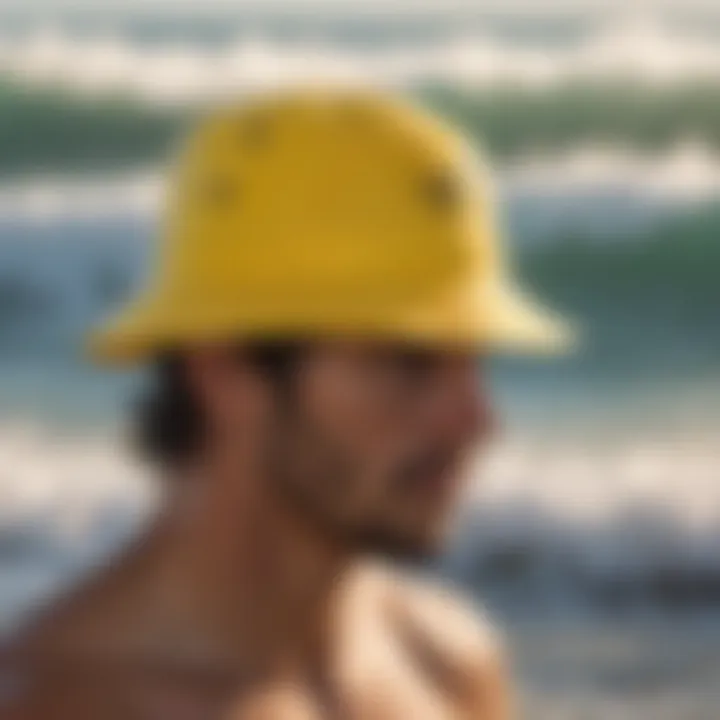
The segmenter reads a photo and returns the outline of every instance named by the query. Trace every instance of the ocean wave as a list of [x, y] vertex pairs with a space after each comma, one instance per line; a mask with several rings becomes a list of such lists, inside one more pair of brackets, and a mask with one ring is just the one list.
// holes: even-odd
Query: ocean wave
[[573, 42], [548, 45], [514, 42], [487, 33], [414, 43], [407, 41], [364, 45], [246, 38], [212, 47], [190, 42], [173, 44], [140, 42], [127, 37], [96, 37], [49, 31], [0, 40], [0, 107], [4, 121], [0, 125], [1, 172], [121, 166], [152, 163], [162, 157], [200, 107], [234, 96], [312, 80], [367, 83], [406, 88], [462, 124], [495, 155], [516, 156], [529, 152], [558, 152], [583, 144], [608, 143], [653, 153], [689, 139], [720, 147], [720, 51], [714, 38], [683, 35], [647, 22], [603, 25]]
[[[713, 439], [694, 438], [681, 441], [630, 441], [611, 447], [594, 447], [589, 443], [544, 444], [510, 439], [496, 449], [476, 473], [458, 522], [456, 537], [442, 565], [446, 573], [495, 597], [502, 597], [505, 607], [538, 611], [571, 604], [614, 611], [653, 605], [669, 609], [720, 602], [720, 488], [716, 482], [720, 459]], [[30, 427], [4, 426], [0, 433], [0, 561], [4, 586], [13, 587], [13, 595], [4, 594], [0, 613], [6, 622], [38, 592], [38, 578], [44, 578], [43, 590], [66, 581], [105, 556], [140, 528], [161, 496], [142, 468], [124, 454], [118, 437], [61, 439]]]
[[163, 196], [163, 179], [156, 171], [133, 170], [132, 172], [49, 175], [0, 181], [0, 225], [19, 223], [39, 225], [66, 220], [86, 221], [117, 218], [150, 218], [157, 212]]
[[[618, 82], [599, 85], [567, 84], [542, 92], [514, 86], [466, 91], [443, 85], [424, 86], [413, 91], [423, 102], [463, 128], [491, 157], [502, 162], [517, 162], [530, 155], [550, 159], [590, 147], [608, 147], [626, 151], [631, 157], [640, 154], [651, 157], [670, 153], [679, 145], [705, 146], [715, 153], [720, 149], [720, 90], [717, 83], [689, 83], [665, 90], [631, 82]], [[125, 95], [102, 95], [92, 98], [61, 86], [32, 87], [0, 76], [0, 150], [3, 159], [0, 175], [81, 170], [117, 171], [126, 168], [151, 166], [165, 159], [200, 111], [187, 107], [157, 107]]]
[[461, 29], [433, 38], [376, 43], [343, 43], [336, 40], [275, 39], [271, 37], [242, 35], [233, 42], [221, 42], [211, 46], [190, 42], [140, 43], [122, 36], [88, 36], [47, 29], [13, 38], [4, 36], [0, 48], [0, 69], [32, 81], [61, 82], [86, 91], [129, 90], [155, 102], [200, 101], [226, 93], [314, 79], [410, 84], [427, 81], [475, 87], [517, 84], [532, 87], [545, 87], [572, 79], [589, 80], [629, 77], [659, 83], [698, 78], [716, 79], [720, 74], [720, 52], [713, 36], [678, 30], [678, 26], [636, 15], [596, 24], [595, 28], [566, 43], [515, 42], [486, 31], [464, 33]]

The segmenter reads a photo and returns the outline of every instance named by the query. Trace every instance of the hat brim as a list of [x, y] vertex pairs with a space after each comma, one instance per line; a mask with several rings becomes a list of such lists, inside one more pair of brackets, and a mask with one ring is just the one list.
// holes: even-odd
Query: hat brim
[[124, 364], [142, 361], [172, 349], [198, 344], [262, 337], [354, 337], [415, 342], [444, 346], [466, 346], [489, 352], [532, 354], [556, 354], [565, 352], [576, 343], [577, 333], [573, 325], [532, 299], [511, 281], [493, 287], [435, 298], [430, 302], [399, 303], [394, 309], [386, 304], [381, 308], [369, 298], [352, 306], [312, 307], [299, 301], [284, 309], [265, 303], [245, 301], [213, 307], [184, 307], [182, 302], [146, 297], [137, 300], [101, 329], [91, 334], [89, 341], [90, 356], [101, 364]]

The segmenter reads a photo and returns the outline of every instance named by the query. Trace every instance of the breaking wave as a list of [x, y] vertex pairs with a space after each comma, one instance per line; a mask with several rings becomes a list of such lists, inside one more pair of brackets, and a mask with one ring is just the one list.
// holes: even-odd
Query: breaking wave
[[[467, 90], [459, 90], [453, 86], [427, 85], [414, 91], [421, 99], [464, 128], [496, 158], [511, 160], [530, 154], [542, 156], [564, 154], [582, 146], [610, 146], [648, 155], [663, 154], [684, 143], [704, 145], [716, 152], [720, 147], [720, 90], [717, 83], [692, 82], [671, 88], [657, 88], [629, 81], [594, 84], [565, 84], [543, 91], [514, 86]], [[163, 159], [197, 114], [198, 108], [157, 106], [123, 94], [105, 94], [89, 97], [62, 86], [36, 87], [0, 79], [0, 153], [3, 159], [0, 174], [81, 169], [104, 170], [151, 165]]]
[[398, 33], [381, 41], [370, 33], [364, 40], [324, 34], [307, 37], [284, 37], [248, 27], [233, 39], [202, 44], [187, 33], [179, 40], [142, 42], [126, 33], [74, 33], [66, 29], [41, 29], [26, 33], [0, 35], [0, 69], [32, 81], [60, 82], [87, 91], [131, 91], [154, 102], [202, 100], [223, 93], [307, 79], [335, 79], [407, 84], [430, 81], [472, 87], [506, 85], [545, 87], [576, 80], [587, 81], [628, 78], [663, 84], [697, 78], [716, 79], [720, 74], [720, 52], [714, 35], [649, 17], [634, 16], [600, 22], [564, 42], [518, 41], [493, 31], [492, 27], [472, 24], [432, 36], [409, 38]]
[[115, 167], [156, 161], [199, 108], [218, 99], [307, 80], [358, 82], [406, 87], [463, 124], [498, 156], [514, 156], [528, 152], [557, 152], [583, 144], [604, 143], [655, 153], [687, 140], [720, 146], [720, 52], [715, 36], [683, 33], [648, 21], [605, 23], [569, 42], [541, 43], [511, 41], [490, 31], [422, 39], [356, 43], [346, 41], [266, 38], [239, 35], [235, 41], [205, 44], [191, 40], [146, 42], [122, 34], [91, 36], [59, 30], [0, 36], [0, 154], [3, 172], [82, 167]]

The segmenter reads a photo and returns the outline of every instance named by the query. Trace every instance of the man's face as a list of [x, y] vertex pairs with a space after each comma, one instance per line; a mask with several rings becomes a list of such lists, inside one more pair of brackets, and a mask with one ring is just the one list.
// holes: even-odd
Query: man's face
[[265, 463], [268, 479], [275, 489], [328, 531], [357, 551], [420, 555], [434, 551], [442, 537], [460, 485], [463, 470], [470, 453], [489, 433], [492, 423], [476, 357], [470, 353], [443, 351], [397, 345], [376, 345], [344, 343], [315, 347], [302, 354], [286, 392], [275, 396], [267, 440]]

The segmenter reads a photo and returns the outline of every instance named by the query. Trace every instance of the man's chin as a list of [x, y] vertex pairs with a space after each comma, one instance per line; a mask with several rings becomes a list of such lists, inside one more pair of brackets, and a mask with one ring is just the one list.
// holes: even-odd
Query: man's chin
[[418, 563], [432, 560], [441, 554], [445, 545], [445, 536], [440, 533], [416, 534], [403, 534], [395, 532], [380, 532], [376, 531], [363, 534], [356, 538], [356, 546], [359, 552], [381, 558], [394, 561]]

